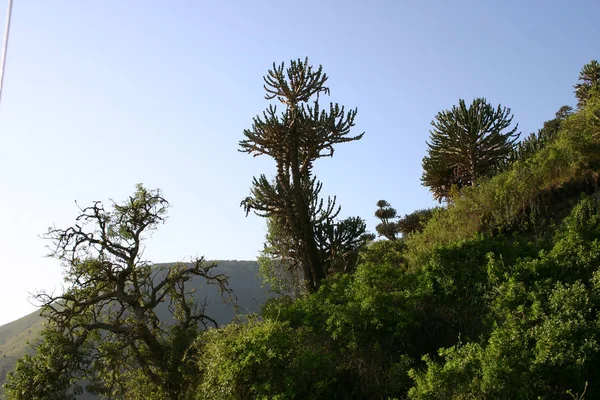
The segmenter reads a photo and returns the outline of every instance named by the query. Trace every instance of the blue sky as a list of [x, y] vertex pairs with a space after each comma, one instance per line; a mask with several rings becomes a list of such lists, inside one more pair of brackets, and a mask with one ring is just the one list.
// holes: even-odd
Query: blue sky
[[510, 107], [524, 135], [536, 130], [564, 104], [575, 105], [572, 87], [583, 64], [600, 57], [597, 17], [600, 12], [599, 1], [301, 1], [220, 1], [15, 0], [0, 120], [0, 268], [0, 325], [34, 310], [27, 297], [37, 289], [59, 290], [62, 272], [57, 262], [44, 258], [46, 243], [38, 237], [52, 224], [67, 228], [77, 214], [75, 199], [83, 206], [94, 200], [124, 199], [139, 181], [150, 188], [161, 188], [172, 205], [169, 221], [149, 240], [145, 257], [157, 262], [183, 260], [199, 254], [211, 259], [254, 259], [262, 247], [266, 224], [260, 217], [246, 217], [238, 203], [247, 195], [253, 175], [273, 173], [272, 162], [237, 152], [242, 132], [268, 104], [263, 98], [262, 77], [272, 63], [309, 56], [310, 63], [321, 64], [330, 78], [331, 100], [358, 109], [356, 133], [365, 132], [363, 140], [337, 146], [334, 158], [319, 160], [315, 168], [327, 194], [336, 194], [344, 216], [357, 215], [366, 219], [371, 230], [376, 226], [373, 216], [376, 201], [384, 197], [402, 214], [434, 205], [431, 196], [419, 181], [430, 121], [438, 111], [452, 107], [461, 98], [485, 97], [492, 103]]

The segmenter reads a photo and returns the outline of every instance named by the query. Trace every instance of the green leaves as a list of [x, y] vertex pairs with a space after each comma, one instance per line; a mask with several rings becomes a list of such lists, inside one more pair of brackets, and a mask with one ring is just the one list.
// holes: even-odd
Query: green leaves
[[82, 388], [76, 385], [77, 379], [82, 375], [81, 368], [89, 363], [91, 349], [78, 346], [72, 340], [51, 328], [46, 328], [41, 334], [42, 338], [36, 347], [36, 355], [27, 355], [18, 361], [15, 370], [9, 373], [4, 388], [6, 397], [11, 400], [44, 400], [48, 399], [65, 400], [76, 400], [76, 395], [82, 393]]
[[[440, 351], [443, 360], [438, 363], [426, 357], [426, 370], [410, 372], [416, 383], [410, 394], [414, 399], [471, 398], [557, 398], [563, 396], [571, 389], [579, 391], [589, 382], [586, 393], [591, 399], [598, 395], [600, 388], [597, 384], [597, 372], [600, 366], [600, 344], [597, 333], [600, 328], [600, 300], [598, 282], [600, 259], [600, 209], [597, 200], [585, 197], [571, 212], [558, 229], [549, 251], [541, 251], [535, 256], [501, 261], [490, 255], [487, 268], [490, 281], [483, 298], [489, 301], [488, 318], [488, 332], [479, 339], [473, 338], [471, 342]], [[470, 274], [476, 265], [466, 264]]]
[[198, 399], [207, 400], [211, 399], [220, 400], [249, 398], [268, 399], [327, 398], [323, 390], [329, 387], [331, 366], [327, 356], [320, 351], [318, 345], [307, 340], [305, 335], [290, 329], [289, 324], [269, 320], [263, 321], [251, 320], [244, 324], [233, 324], [219, 330], [210, 330], [199, 337], [196, 345], [201, 356], [198, 360], [203, 376], [198, 393]]

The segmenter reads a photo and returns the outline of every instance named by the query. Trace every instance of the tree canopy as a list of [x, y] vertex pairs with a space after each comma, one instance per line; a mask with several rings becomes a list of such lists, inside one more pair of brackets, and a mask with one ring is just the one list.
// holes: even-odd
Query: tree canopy
[[583, 66], [579, 75], [579, 82], [574, 85], [576, 97], [577, 97], [579, 107], [583, 107], [591, 96], [593, 91], [599, 90], [600, 86], [600, 64], [597, 60], [593, 60]]
[[495, 108], [483, 98], [476, 98], [468, 108], [463, 98], [459, 100], [459, 104], [451, 109], [439, 112], [431, 123], [433, 128], [430, 132], [430, 138], [427, 144], [428, 154], [423, 160], [423, 174], [421, 179], [423, 184], [429, 187], [436, 200], [441, 201], [447, 199], [453, 186], [459, 189], [466, 186], [475, 186], [480, 179], [494, 175], [499, 171], [513, 149], [519, 136], [517, 132], [518, 125], [511, 127], [513, 117], [510, 109], [499, 105]]

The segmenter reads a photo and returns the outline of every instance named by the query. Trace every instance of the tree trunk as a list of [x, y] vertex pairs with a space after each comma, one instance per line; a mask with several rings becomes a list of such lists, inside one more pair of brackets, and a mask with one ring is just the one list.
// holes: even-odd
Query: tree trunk
[[292, 138], [290, 145], [290, 166], [292, 174], [292, 194], [294, 201], [295, 215], [289, 216], [298, 222], [297, 227], [301, 231], [296, 233], [301, 240], [303, 248], [303, 264], [305, 279], [310, 276], [310, 280], [307, 289], [310, 293], [314, 293], [318, 288], [321, 281], [325, 278], [325, 274], [318, 250], [315, 240], [313, 223], [311, 220], [309, 204], [302, 189], [303, 177], [308, 181], [308, 176], [304, 177], [300, 174], [299, 149], [297, 138], [297, 134], [294, 128], [291, 132]]

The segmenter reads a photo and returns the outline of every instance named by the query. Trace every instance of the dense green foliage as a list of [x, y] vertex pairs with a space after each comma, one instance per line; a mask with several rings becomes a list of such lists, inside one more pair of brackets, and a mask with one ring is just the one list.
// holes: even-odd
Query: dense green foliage
[[270, 320], [262, 322], [253, 320], [245, 324], [232, 324], [220, 330], [212, 330], [200, 337], [197, 344], [202, 356], [199, 360], [203, 379], [198, 391], [198, 399], [212, 399], [219, 400], [248, 398], [269, 399], [318, 398], [326, 395], [334, 396], [330, 386], [332, 379], [331, 372], [333, 368], [331, 362], [320, 348], [320, 343], [313, 342], [311, 347], [308, 341], [304, 340], [301, 334], [290, 328], [289, 324]]
[[481, 339], [439, 350], [440, 362], [436, 362], [429, 356], [425, 355], [426, 369], [419, 372], [414, 370], [410, 373], [417, 383], [410, 393], [414, 399], [472, 398], [566, 398], [567, 390], [582, 392], [586, 386], [588, 398], [597, 398], [600, 394], [598, 371], [600, 366], [600, 344], [597, 339], [600, 325], [600, 209], [598, 201], [585, 197], [556, 231], [550, 250], [542, 250], [535, 256], [508, 262], [499, 256], [490, 254], [487, 264], [480, 267], [487, 270], [487, 313], [489, 327]]
[[[478, 159], [481, 168], [469, 176], [462, 169], [463, 189], [449, 193], [446, 207], [416, 211], [402, 217], [384, 200], [378, 202], [379, 234], [390, 240], [369, 241], [358, 233], [365, 230], [360, 219], [322, 223], [310, 220], [311, 231], [324, 276], [301, 291], [299, 281], [312, 271], [299, 240], [287, 225], [294, 222], [270, 207], [267, 200], [289, 207], [281, 183], [266, 184], [266, 178], [257, 179], [247, 206], [265, 212], [270, 226], [261, 260], [262, 274], [281, 296], [265, 302], [261, 313], [219, 328], [188, 330], [177, 324], [164, 335], [163, 347], [166, 363], [152, 366], [180, 387], [178, 399], [467, 399], [600, 398], [600, 190], [600, 96], [592, 89], [576, 111], [564, 106], [538, 133], [525, 140], [510, 156], [515, 130], [500, 133], [510, 125], [509, 111], [500, 107], [478, 120], [483, 102], [469, 109], [455, 110], [460, 124], [473, 123], [475, 127], [489, 127], [498, 119], [492, 146], [497, 149]], [[43, 334], [56, 336], [41, 343], [36, 355], [23, 358], [6, 387], [9, 398], [70, 398], [78, 378], [95, 378], [81, 367], [97, 354], [86, 347], [76, 347], [65, 332], [48, 330]], [[124, 359], [116, 375], [127, 382], [123, 391], [110, 393], [133, 399], [166, 396], [170, 393], [145, 375], [136, 360]], [[268, 122], [255, 120], [255, 131], [246, 132], [248, 151], [261, 134], [282, 132], [281, 122], [272, 110]], [[271, 79], [281, 79], [281, 98], [296, 98], [282, 74], [283, 68], [272, 71]], [[85, 342], [111, 357], [111, 342]], [[318, 194], [321, 186], [305, 176], [307, 193]], [[306, 79], [322, 79], [299, 61], [293, 68], [304, 68]], [[308, 112], [303, 107], [285, 111], [283, 119]], [[53, 381], [42, 373], [57, 370], [66, 372]], [[475, 136], [484, 138], [491, 130], [481, 128]], [[292, 82], [301, 71], [287, 73]], [[106, 373], [108, 368], [91, 370], [96, 374]], [[447, 122], [444, 127], [454, 124], [446, 111]], [[33, 391], [38, 397], [23, 397]]]
[[458, 189], [468, 186], [475, 186], [481, 179], [492, 176], [498, 172], [511, 153], [518, 138], [517, 125], [511, 128], [513, 118], [509, 108], [498, 106], [496, 109], [483, 98], [476, 98], [468, 108], [463, 99], [459, 99], [459, 104], [451, 109], [439, 112], [431, 123], [433, 128], [430, 132], [430, 140], [427, 144], [428, 148], [428, 154], [423, 160], [423, 171], [422, 181], [424, 185], [429, 187], [435, 199], [441, 201], [448, 198], [453, 188]]
[[49, 329], [42, 332], [42, 339], [37, 347], [35, 356], [26, 355], [19, 360], [15, 369], [9, 377], [8, 383], [4, 385], [5, 394], [9, 399], [36, 400], [54, 399], [59, 400], [75, 400], [77, 394], [82, 394], [83, 388], [75, 383], [83, 374], [82, 370], [88, 362], [90, 348], [75, 346], [72, 340], [56, 331]]
[[339, 275], [328, 280], [317, 293], [294, 301], [284, 298], [267, 303], [262, 319], [212, 332], [201, 338], [203, 349], [199, 362], [204, 367], [204, 379], [198, 391], [208, 398], [220, 398], [210, 389], [221, 388], [222, 398], [240, 399], [245, 398], [403, 398], [409, 393], [412, 398], [508, 398], [565, 397], [568, 391], [581, 393], [587, 385], [587, 393], [592, 399], [600, 389], [595, 375], [600, 363], [596, 333], [600, 323], [600, 204], [590, 197], [583, 199], [555, 230], [551, 239], [532, 242], [513, 237], [479, 235], [447, 245], [436, 246], [418, 270], [412, 272], [404, 256], [407, 247], [400, 241], [383, 241], [375, 243], [363, 254], [359, 267], [353, 275]]
[[[281, 298], [267, 303], [260, 319], [222, 331], [206, 344], [211, 350], [198, 360], [207, 367], [200, 394], [220, 383], [225, 388], [236, 388], [229, 398], [435, 398], [443, 399], [548, 398], [597, 397], [600, 389], [595, 372], [599, 366], [597, 333], [600, 301], [600, 206], [595, 198], [580, 195], [595, 192], [600, 164], [599, 101], [592, 97], [584, 108], [574, 113], [565, 107], [540, 132], [543, 143], [521, 150], [521, 157], [502, 167], [505, 171], [461, 191], [446, 208], [422, 211], [399, 218], [388, 202], [379, 202], [377, 215], [388, 229], [378, 232], [392, 240], [375, 242], [362, 251], [356, 272], [328, 278], [317, 292], [297, 299]], [[306, 359], [322, 362], [298, 369]], [[401, 222], [406, 225], [401, 240], [396, 240]], [[312, 380], [303, 378], [310, 372]]]

